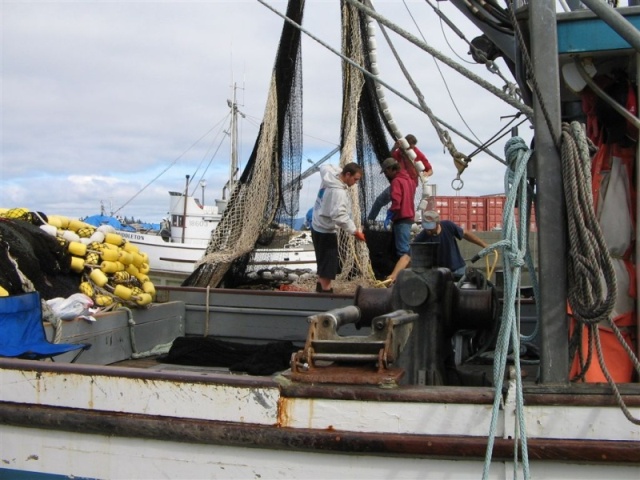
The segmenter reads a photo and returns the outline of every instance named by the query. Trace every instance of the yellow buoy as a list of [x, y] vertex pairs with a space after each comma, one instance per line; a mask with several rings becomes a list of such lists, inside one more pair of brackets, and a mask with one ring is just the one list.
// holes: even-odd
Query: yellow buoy
[[117, 261], [119, 257], [118, 251], [105, 248], [100, 253], [101, 257], [104, 261], [113, 262]]
[[118, 260], [125, 265], [127, 265], [132, 264], [133, 260], [133, 255], [130, 253], [124, 250], [120, 250]]
[[93, 269], [90, 274], [89, 276], [90, 278], [97, 286], [102, 287], [107, 284], [108, 280], [108, 279], [104, 272], [98, 269]]
[[60, 227], [57, 228], [64, 229], [68, 229], [68, 228], [70, 221], [68, 217], [61, 216], [57, 216], [58, 219], [60, 223]]
[[137, 267], [133, 264], [131, 264], [126, 266], [126, 270], [124, 270], [134, 276], [139, 273], [139, 271]]
[[133, 259], [132, 260], [132, 264], [139, 268], [144, 262], [144, 260], [143, 256], [136, 252], [132, 254]]
[[151, 280], [149, 278], [146, 274], [139, 273], [133, 275], [138, 279], [138, 281], [142, 284]]
[[144, 294], [140, 294], [136, 300], [136, 304], [140, 306], [144, 306], [149, 304], [152, 302], [152, 298], [150, 294], [146, 293], [142, 293]]
[[123, 241], [123, 239], [121, 235], [112, 233], [106, 233], [105, 236], [105, 243], [110, 244], [117, 246], [118, 246], [122, 245]]
[[83, 272], [85, 263], [84, 259], [75, 256], [71, 256], [71, 270], [72, 270], [78, 273]]
[[147, 274], [150, 270], [149, 264], [148, 263], [144, 263], [138, 267], [141, 274]]
[[118, 271], [118, 267], [117, 262], [109, 261], [103, 261], [101, 264], [100, 269], [105, 273], [114, 273]]
[[71, 254], [79, 257], [83, 257], [86, 255], [87, 251], [87, 246], [82, 243], [73, 241], [71, 242], [70, 242], [68, 246], [68, 250]]
[[53, 216], [49, 215], [47, 221], [48, 219], [48, 224], [59, 229], [60, 228], [62, 228], [62, 222], [58, 216]]
[[152, 295], [150, 296], [155, 296], [156, 292], [155, 287], [153, 283], [149, 281], [142, 283], [142, 290], [146, 293]]
[[126, 287], [122, 285], [117, 285], [114, 290], [114, 294], [120, 298], [124, 300], [128, 300], [132, 297], [132, 293], [131, 289]]
[[1, 286], [0, 287], [0, 297], [4, 297], [9, 296], [9, 295], [8, 291]]
[[134, 253], [139, 253], [139, 248], [135, 245], [127, 241], [122, 248], [126, 251], [133, 254]]
[[76, 219], [70, 219], [69, 223], [67, 228], [72, 231], [76, 232], [82, 228], [89, 225], [83, 222]]

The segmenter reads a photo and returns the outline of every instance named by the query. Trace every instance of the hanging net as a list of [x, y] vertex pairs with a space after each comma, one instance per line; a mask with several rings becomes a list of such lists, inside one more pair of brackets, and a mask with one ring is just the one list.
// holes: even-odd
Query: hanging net
[[[246, 167], [232, 194], [223, 216], [194, 272], [183, 282], [184, 286], [238, 287], [247, 284], [247, 269], [257, 248], [280, 246], [291, 238], [291, 223], [299, 211], [298, 196], [301, 185], [300, 175], [302, 148], [302, 98], [301, 31], [285, 20], [279, 45], [263, 120], [257, 140]], [[334, 292], [353, 292], [357, 285], [371, 286], [389, 274], [395, 263], [392, 235], [390, 231], [382, 229], [379, 217], [375, 223], [365, 221], [375, 199], [390, 183], [380, 171], [380, 163], [390, 155], [391, 129], [381, 114], [376, 82], [350, 63], [343, 61], [342, 116], [340, 120], [341, 151], [339, 166], [356, 161], [363, 169], [363, 176], [357, 187], [350, 189], [353, 210], [352, 217], [357, 226], [363, 229], [367, 238], [366, 244], [343, 232], [339, 232], [340, 272], [334, 284]], [[367, 70], [371, 70], [367, 20], [360, 10], [341, 1], [342, 35], [342, 54]], [[277, 277], [281, 282], [293, 277], [302, 290], [315, 290], [316, 274], [295, 275]], [[298, 25], [302, 23], [304, 0], [290, 0], [286, 16]], [[379, 215], [383, 219], [387, 209], [383, 209]]]

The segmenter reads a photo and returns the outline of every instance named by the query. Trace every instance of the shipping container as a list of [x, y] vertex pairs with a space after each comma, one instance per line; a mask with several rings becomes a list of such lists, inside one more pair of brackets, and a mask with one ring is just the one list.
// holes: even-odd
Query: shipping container
[[[442, 220], [449, 220], [454, 222], [465, 230], [474, 231], [498, 231], [503, 229], [503, 214], [507, 198], [503, 195], [492, 195], [475, 197], [467, 196], [442, 196], [436, 197], [434, 204]], [[535, 212], [532, 210], [530, 221], [530, 231], [537, 231]], [[518, 215], [517, 208], [515, 213], [517, 221]]]

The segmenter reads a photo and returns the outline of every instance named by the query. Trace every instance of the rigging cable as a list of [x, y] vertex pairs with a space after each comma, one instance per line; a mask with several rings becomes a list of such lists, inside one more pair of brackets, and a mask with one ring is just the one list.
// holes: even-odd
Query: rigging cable
[[552, 127], [552, 124], [548, 110], [541, 91], [534, 74], [534, 67], [521, 31], [516, 19], [514, 9], [515, 7], [514, 0], [506, 0], [511, 3], [511, 7], [507, 9], [511, 17], [518, 44], [520, 47], [528, 75], [529, 74], [532, 87], [538, 99], [547, 127], [557, 149], [559, 151], [561, 147], [561, 140]]
[[[373, 10], [355, 0], [344, 0], [355, 6], [404, 38], [468, 78], [489, 92], [493, 94], [508, 104], [530, 117], [533, 115], [533, 110], [529, 106], [517, 101], [489, 82], [480, 77], [464, 67], [454, 62], [450, 59], [418, 38], [394, 24]], [[257, 0], [262, 4], [264, 0]]]
[[[422, 107], [392, 87], [384, 81], [376, 77], [370, 72], [336, 50], [301, 26], [290, 18], [273, 8], [263, 0], [256, 0], [261, 4], [286, 21], [317, 42], [331, 52], [362, 72], [367, 77], [379, 83], [395, 94], [400, 98], [420, 111], [425, 113]], [[452, 131], [465, 140], [476, 147], [480, 146], [477, 142], [444, 121], [440, 119], [437, 119], [440, 124], [446, 128]], [[488, 90], [500, 97], [504, 96], [501, 91], [497, 89], [492, 85], [479, 78], [480, 83], [485, 84]], [[523, 104], [517, 104], [516, 108], [529, 116], [532, 114], [531, 108]], [[497, 160], [502, 162], [502, 160], [490, 151], [486, 152]], [[377, 18], [384, 18], [374, 12], [373, 12]], [[360, 9], [362, 4], [354, 3]], [[414, 40], [421, 43], [415, 36]], [[383, 19], [385, 23], [390, 23], [385, 19]], [[426, 48], [432, 50], [427, 44]], [[398, 29], [395, 25], [393, 29]], [[353, 0], [347, 0], [349, 3]], [[436, 52], [440, 57], [442, 55]], [[469, 72], [472, 76], [476, 76]]]
[[[438, 16], [440, 20], [440, 24], [443, 37], [450, 49], [461, 61], [471, 64], [473, 63], [463, 58], [456, 52], [446, 36], [442, 23], [443, 22], [447, 24], [459, 37], [466, 41], [466, 39], [460, 30], [438, 9], [428, 0], [425, 0]], [[459, 117], [474, 138], [479, 142], [481, 141], [464, 118], [454, 99], [448, 84], [437, 60], [433, 57], [433, 61], [443, 82], [449, 97]], [[426, 41], [425, 37], [412, 14], [405, 0], [402, 1], [406, 9], [424, 41]], [[471, 44], [467, 41], [469, 45]]]
[[[194, 183], [193, 191], [189, 194], [193, 196], [200, 182], [203, 179], [221, 147], [226, 137], [222, 136], [219, 143], [209, 161], [206, 167], [200, 177], [199, 181]], [[210, 151], [211, 149], [211, 145], [196, 168], [191, 177], [191, 178], [195, 178], [196, 174], [200, 168], [204, 160]]]
[[469, 160], [467, 156], [459, 152], [453, 143], [448, 133], [440, 127], [433, 113], [424, 100], [424, 97], [405, 66], [386, 31], [379, 19], [381, 30], [400, 68], [406, 79], [409, 83], [423, 110], [426, 113], [435, 129], [442, 144], [449, 152], [453, 159], [458, 172], [458, 179], [460, 179], [460, 175], [468, 165]]
[[[443, 13], [439, 7], [437, 8], [432, 4], [430, 0], [425, 0], [439, 17], [443, 21], [464, 41], [466, 42], [474, 59], [477, 58], [483, 62], [489, 72], [499, 76], [505, 84], [502, 90], [509, 92], [514, 98], [521, 99], [521, 94], [518, 86], [507, 78], [501, 71], [498, 65], [492, 60], [488, 59], [484, 51], [475, 46], [472, 42], [468, 40], [458, 27], [449, 20], [447, 16]], [[449, 45], [452, 51], [459, 57], [451, 45]], [[445, 41], [449, 44], [448, 40], [445, 35]], [[421, 34], [423, 38], [424, 40], [424, 35]]]
[[125, 207], [145, 190], [159, 178], [167, 172], [171, 168], [188, 152], [204, 138], [208, 135], [227, 118], [226, 118], [219, 122], [210, 129], [198, 139], [190, 146], [177, 157], [173, 161], [172, 163], [163, 170], [134, 195], [115, 211], [111, 214], [114, 215], [116, 214]]

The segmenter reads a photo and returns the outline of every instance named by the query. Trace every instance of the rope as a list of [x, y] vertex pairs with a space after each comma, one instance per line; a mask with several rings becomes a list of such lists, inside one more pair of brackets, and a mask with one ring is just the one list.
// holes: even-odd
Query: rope
[[520, 364], [520, 342], [517, 318], [515, 310], [516, 296], [519, 291], [521, 270], [525, 262], [525, 256], [528, 249], [528, 215], [519, 215], [519, 229], [516, 224], [514, 212], [517, 201], [519, 205], [526, 205], [528, 192], [526, 174], [528, 161], [532, 153], [520, 137], [512, 137], [505, 146], [506, 159], [510, 166], [505, 177], [507, 199], [503, 215], [503, 240], [482, 250], [479, 255], [496, 248], [498, 246], [502, 247], [505, 279], [504, 300], [504, 308], [495, 348], [493, 376], [495, 392], [489, 436], [483, 472], [483, 479], [489, 478], [489, 470], [495, 439], [497, 422], [502, 402], [502, 390], [510, 345], [513, 351], [516, 415], [517, 419], [514, 435], [514, 479], [516, 474], [518, 462], [518, 441], [520, 444], [524, 478], [530, 479], [522, 386], [522, 378]]
[[617, 295], [617, 283], [614, 268], [608, 248], [593, 207], [590, 146], [587, 139], [584, 126], [576, 121], [570, 124], [564, 123], [562, 129], [562, 154], [563, 178], [568, 220], [569, 240], [568, 273], [568, 300], [573, 316], [579, 323], [577, 331], [582, 331], [582, 325], [587, 326], [589, 336], [587, 361], [582, 363], [582, 352], [579, 356], [581, 371], [574, 380], [582, 380], [591, 362], [593, 344], [595, 343], [599, 365], [625, 417], [634, 424], [640, 425], [640, 420], [631, 414], [607, 368], [601, 347], [599, 328], [601, 322], [609, 326], [634, 365], [636, 372], [640, 372], [640, 363], [612, 318]]

